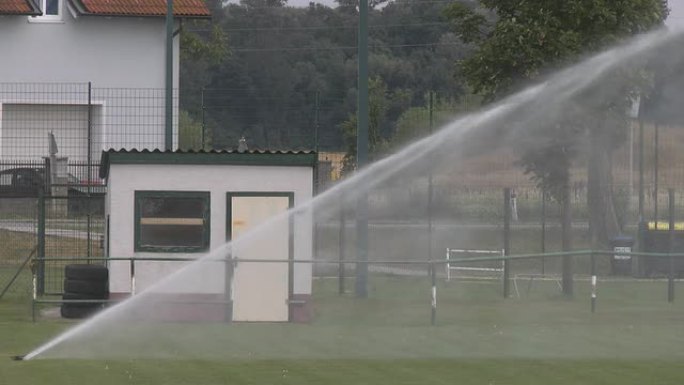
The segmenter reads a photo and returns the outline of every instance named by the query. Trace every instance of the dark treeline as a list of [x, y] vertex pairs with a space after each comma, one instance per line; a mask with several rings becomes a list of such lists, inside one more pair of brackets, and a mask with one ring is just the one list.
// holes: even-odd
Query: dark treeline
[[[357, 12], [354, 2], [340, 1], [335, 8], [313, 3], [304, 8], [289, 7], [283, 0], [244, 0], [237, 4], [223, 4], [218, 0], [209, 0], [213, 15], [211, 23], [185, 23], [181, 61], [181, 141], [187, 147], [200, 148], [203, 131], [206, 147], [231, 148], [236, 146], [240, 137], [244, 136], [251, 147], [268, 148], [314, 148], [317, 125], [320, 148], [324, 150], [348, 150], [344, 130], [355, 120], [357, 61]], [[369, 71], [371, 79], [371, 115], [371, 132], [384, 142], [391, 142], [404, 113], [427, 106], [429, 91], [444, 105], [460, 99], [465, 92], [464, 82], [456, 77], [456, 63], [467, 55], [468, 49], [451, 30], [443, 11], [449, 1], [402, 0], [373, 6], [369, 16]], [[194, 43], [211, 42], [208, 49], [195, 49]]]

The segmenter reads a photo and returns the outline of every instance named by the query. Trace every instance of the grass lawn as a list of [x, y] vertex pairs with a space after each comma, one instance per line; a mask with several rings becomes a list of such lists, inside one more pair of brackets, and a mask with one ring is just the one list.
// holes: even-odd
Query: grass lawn
[[[666, 287], [662, 281], [600, 281], [597, 313], [589, 312], [588, 282], [577, 280], [575, 300], [561, 298], [553, 281], [537, 281], [518, 298], [501, 299], [499, 285], [484, 281], [439, 282], [437, 326], [430, 326], [429, 283], [426, 278], [394, 278], [373, 276], [369, 287], [370, 299], [358, 300], [349, 295], [338, 296], [336, 279], [322, 279], [315, 282], [315, 321], [308, 325], [276, 324], [140, 324], [112, 327], [100, 332], [98, 341], [83, 342], [85, 359], [52, 359], [15, 362], [10, 359], [11, 355], [24, 354], [75, 323], [46, 319], [31, 324], [27, 299], [12, 295], [0, 303], [0, 384], [75, 384], [94, 382], [101, 384], [505, 384], [677, 384], [684, 381], [684, 334], [681, 327], [684, 316], [684, 289], [677, 287], [677, 302], [670, 304], [665, 301]], [[120, 358], [99, 358], [88, 354], [98, 343]], [[140, 337], [138, 342], [127, 341], [122, 332]], [[163, 350], [169, 359], [149, 358]]]

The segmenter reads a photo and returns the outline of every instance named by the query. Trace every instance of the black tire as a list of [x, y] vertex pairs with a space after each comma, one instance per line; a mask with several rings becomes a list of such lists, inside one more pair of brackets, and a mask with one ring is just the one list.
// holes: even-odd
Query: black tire
[[80, 294], [86, 294], [97, 295], [101, 296], [109, 292], [109, 286], [107, 281], [96, 281], [86, 280], [68, 279], [64, 279], [64, 283], [63, 290], [65, 292]]
[[103, 307], [104, 303], [99, 300], [108, 300], [108, 293], [104, 294], [95, 295], [91, 294], [75, 293], [66, 292], [62, 295], [63, 300], [93, 300], [93, 302], [67, 303], [65, 305], [76, 307]]
[[101, 309], [98, 307], [75, 307], [68, 304], [63, 304], [60, 310], [61, 316], [68, 319], [81, 319], [89, 317]]
[[81, 264], [73, 264], [65, 266], [65, 278], [69, 279], [82, 280], [104, 281], [108, 281], [109, 274], [108, 273], [108, 269], [106, 267], [97, 265]]

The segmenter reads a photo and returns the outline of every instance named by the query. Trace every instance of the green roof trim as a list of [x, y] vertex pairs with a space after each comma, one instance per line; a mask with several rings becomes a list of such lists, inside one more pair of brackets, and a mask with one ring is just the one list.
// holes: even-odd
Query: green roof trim
[[99, 173], [101, 178], [107, 178], [111, 164], [153, 164], [158, 165], [162, 164], [175, 165], [225, 165], [258, 166], [315, 167], [318, 155], [314, 152], [238, 152], [223, 152], [213, 151], [209, 152], [153, 151], [109, 151], [102, 152], [101, 163]]

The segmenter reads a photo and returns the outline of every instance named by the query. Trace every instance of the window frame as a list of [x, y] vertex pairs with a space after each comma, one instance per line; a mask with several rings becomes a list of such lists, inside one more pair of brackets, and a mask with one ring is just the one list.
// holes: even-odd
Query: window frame
[[[210, 246], [211, 217], [211, 199], [210, 192], [206, 191], [172, 191], [166, 190], [162, 191], [142, 190], [136, 190], [134, 193], [134, 252], [154, 252], [177, 253], [191, 253], [204, 252], [209, 250]], [[204, 211], [202, 216], [203, 224], [202, 243], [198, 246], [163, 246], [141, 245], [141, 226], [142, 212], [141, 201], [146, 198], [200, 198], [204, 203]]]
[[56, 15], [50, 15], [46, 14], [47, 2], [49, 0], [40, 0], [40, 9], [42, 14], [38, 16], [29, 16], [28, 19], [29, 22], [44, 23], [63, 23], [64, 9], [64, 0], [57, 0], [57, 11], [58, 11]]

